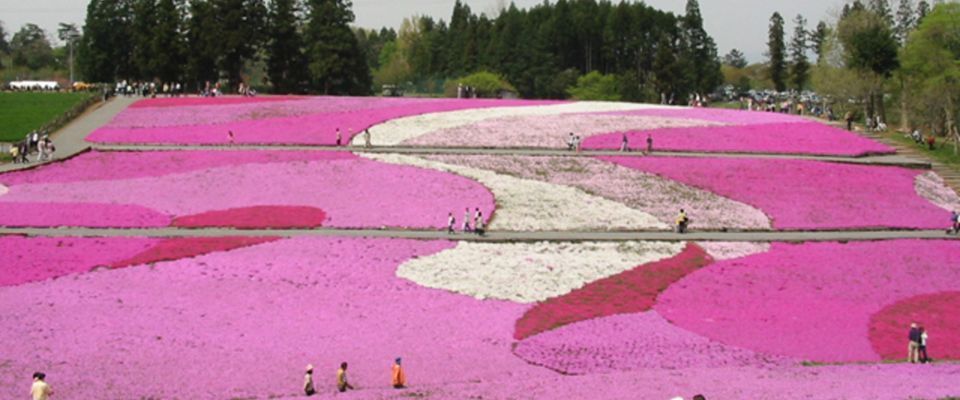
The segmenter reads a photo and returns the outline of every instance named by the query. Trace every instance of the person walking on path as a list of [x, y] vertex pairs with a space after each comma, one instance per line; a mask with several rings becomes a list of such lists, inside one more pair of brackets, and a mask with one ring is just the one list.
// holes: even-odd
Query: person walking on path
[[478, 206], [475, 211], [474, 224], [474, 230], [477, 235], [481, 236], [484, 234], [483, 227], [484, 223], [482, 213]]
[[573, 151], [575, 142], [574, 143], [575, 138], [574, 133], [570, 132], [568, 137], [566, 140], [566, 142], [568, 150]]
[[845, 114], [844, 119], [846, 122], [848, 131], [852, 131], [853, 129], [853, 121], [854, 117], [852, 111], [849, 111]]
[[462, 231], [465, 233], [471, 232], [471, 228], [470, 223], [471, 217], [469, 208], [466, 208], [462, 225]]
[[364, 133], [365, 147], [368, 148], [372, 147], [371, 140], [371, 135], [369, 131], [369, 128], [368, 128], [364, 130]]
[[627, 152], [629, 151], [628, 146], [628, 138], [626, 133], [623, 133], [622, 136], [621, 144], [619, 152]]
[[341, 146], [342, 136], [339, 128], [336, 128], [336, 146], [339, 147]]
[[228, 140], [230, 144], [234, 144], [235, 139], [234, 132], [233, 134], [232, 130], [228, 130]]
[[911, 323], [910, 328], [908, 335], [909, 342], [908, 347], [908, 363], [916, 363], [918, 359], [918, 355], [921, 336], [920, 331], [916, 323]]
[[455, 218], [452, 213], [448, 213], [448, 221], [447, 234], [451, 234], [455, 233], [455, 226], [456, 222]]
[[31, 395], [33, 400], [48, 400], [53, 393], [52, 389], [45, 381], [45, 374], [42, 372], [35, 372], [33, 375], [33, 381], [31, 389]]
[[337, 386], [337, 390], [340, 392], [345, 392], [349, 389], [350, 390], [356, 390], [349, 382], [347, 376], [347, 369], [348, 365], [347, 362], [342, 362], [339, 369], [338, 368], [336, 376]]
[[928, 335], [924, 327], [920, 326], [919, 329], [920, 334], [919, 337], [918, 355], [920, 363], [928, 363], [930, 360], [927, 351], [927, 343]]
[[689, 222], [689, 219], [686, 214], [684, 209], [680, 209], [676, 222], [677, 232], [683, 234], [681, 233], [686, 233]]
[[401, 364], [403, 360], [399, 357], [397, 357], [392, 367], [391, 378], [391, 384], [394, 388], [398, 389], [402, 389], [406, 387], [406, 380], [404, 371]]
[[950, 230], [948, 230], [948, 233], [956, 234], [960, 233], [960, 212], [954, 210], [951, 214], [951, 223]]
[[653, 140], [652, 135], [648, 134], [648, 136], [646, 140], [647, 146], [646, 154], [651, 154], [653, 150]]
[[315, 386], [313, 379], [313, 369], [314, 369], [312, 365], [307, 365], [304, 380], [304, 385], [303, 389], [306, 396], [311, 396], [316, 394]]

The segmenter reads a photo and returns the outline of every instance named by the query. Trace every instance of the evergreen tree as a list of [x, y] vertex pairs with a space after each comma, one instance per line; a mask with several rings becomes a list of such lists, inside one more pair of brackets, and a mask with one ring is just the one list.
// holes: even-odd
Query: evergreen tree
[[812, 48], [817, 56], [817, 62], [819, 63], [823, 56], [825, 42], [829, 33], [829, 29], [827, 25], [824, 21], [820, 21], [817, 25], [816, 29], [810, 34], [810, 44]]
[[189, 81], [193, 83], [195, 90], [203, 89], [207, 82], [214, 83], [218, 80], [217, 61], [221, 51], [219, 39], [220, 29], [213, 4], [203, 0], [191, 0], [189, 4], [189, 17], [186, 30], [187, 53], [186, 74]]
[[739, 49], [734, 48], [724, 57], [723, 64], [736, 68], [745, 68], [748, 64], [743, 53]]
[[7, 37], [7, 33], [4, 29], [2, 22], [0, 22], [0, 53], [4, 54], [8, 54], [10, 52], [10, 48], [6, 38]]
[[926, 16], [926, 15], [930, 13], [930, 7], [929, 3], [925, 0], [919, 0], [917, 7], [917, 15], [915, 25], [919, 25]]
[[885, 23], [890, 27], [894, 27], [894, 17], [888, 0], [870, 0], [870, 10], [877, 14], [881, 19]]
[[794, 21], [795, 25], [795, 29], [790, 48], [792, 62], [791, 75], [793, 85], [796, 90], [801, 91], [805, 86], [809, 78], [809, 70], [810, 68], [808, 58], [806, 53], [808, 48], [807, 42], [806, 19], [801, 15], [797, 15]]
[[115, 80], [132, 78], [136, 76], [136, 69], [131, 57], [133, 46], [131, 27], [133, 12], [131, 0], [92, 0], [88, 5], [82, 37], [79, 46], [78, 62], [84, 79], [96, 82], [110, 82]]
[[663, 36], [658, 43], [655, 57], [653, 67], [655, 79], [654, 84], [656, 90], [660, 98], [660, 104], [674, 104], [676, 99], [676, 89], [678, 77], [676, 52], [668, 38]]
[[[7, 34], [3, 26], [2, 22], [0, 22], [0, 56], [10, 54], [10, 48], [6, 38]], [[0, 69], [5, 68], [2, 62], [2, 58], [0, 58]]]
[[242, 75], [246, 62], [252, 60], [259, 50], [264, 39], [264, 31], [266, 15], [266, 9], [262, 0], [211, 0], [216, 18], [217, 40], [222, 51], [217, 63], [224, 76], [233, 87], [244, 81]]
[[913, 5], [913, 0], [900, 0], [896, 16], [895, 34], [898, 42], [901, 46], [905, 43], [909, 33], [916, 28], [916, 14]]
[[691, 89], [698, 93], [704, 94], [712, 92], [722, 81], [716, 47], [713, 39], [708, 36], [703, 28], [703, 21], [697, 0], [688, 0], [686, 6], [686, 13], [681, 22], [684, 33], [686, 47], [685, 62], [689, 67], [691, 83]]
[[768, 68], [770, 79], [772, 80], [777, 91], [784, 91], [786, 88], [786, 70], [784, 32], [784, 20], [777, 11], [772, 16], [770, 21], [768, 45], [768, 50], [769, 64]]
[[154, 57], [154, 49], [152, 44], [157, 24], [157, 0], [133, 0], [133, 9], [132, 32], [133, 47], [132, 60], [136, 72], [134, 78], [141, 80], [152, 80], [156, 75]]
[[308, 0], [308, 20], [305, 31], [305, 39], [308, 44], [307, 57], [314, 87], [324, 94], [347, 94], [356, 95], [369, 94], [371, 87], [371, 80], [369, 68], [349, 25], [354, 20], [350, 0]]
[[156, 21], [150, 46], [152, 50], [152, 64], [149, 69], [153, 72], [152, 78], [157, 78], [162, 82], [179, 82], [183, 76], [184, 45], [183, 40], [183, 25], [184, 17], [182, 0], [159, 0], [156, 7]]
[[300, 31], [301, 22], [299, 16], [302, 10], [299, 0], [273, 0], [270, 4], [268, 23], [268, 41], [266, 49], [267, 57], [267, 72], [275, 93], [291, 93], [303, 91], [307, 74], [305, 57], [303, 51], [304, 46]]

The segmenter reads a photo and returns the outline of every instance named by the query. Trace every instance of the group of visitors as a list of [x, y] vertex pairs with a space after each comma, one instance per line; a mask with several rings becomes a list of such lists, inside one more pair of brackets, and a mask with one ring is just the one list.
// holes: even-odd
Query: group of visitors
[[55, 146], [47, 133], [42, 133], [36, 130], [28, 133], [24, 139], [14, 144], [10, 149], [10, 155], [14, 163], [26, 163], [30, 162], [30, 155], [36, 153], [37, 155], [34, 161], [44, 161], [52, 159], [55, 150]]
[[[570, 132], [568, 137], [565, 140], [567, 150], [579, 152], [581, 150], [582, 140], [580, 136]], [[630, 151], [628, 134], [625, 131], [622, 135], [619, 151], [622, 152], [628, 152]], [[650, 154], [653, 149], [653, 139], [651, 134], [648, 134], [646, 141], [646, 154]]]
[[466, 86], [460, 83], [457, 88], [457, 98], [460, 99], [464, 98], [468, 99], [473, 98], [477, 98], [477, 94], [476, 89], [470, 86]]
[[927, 363], [931, 361], [927, 352], [927, 344], [928, 334], [924, 327], [920, 326], [916, 323], [911, 323], [908, 335], [909, 342], [908, 349], [908, 363]]
[[[482, 237], [485, 233], [484, 221], [482, 211], [477, 207], [472, 215], [468, 206], [465, 210], [461, 228], [463, 233], [474, 233]], [[448, 214], [448, 223], [447, 230], [448, 234], [452, 234], [456, 232], [456, 219], [452, 212]], [[473, 224], [471, 227], [471, 220]]]
[[936, 138], [935, 134], [925, 135], [918, 129], [914, 129], [908, 136], [918, 144], [922, 146], [927, 146], [929, 150], [934, 150], [936, 145]]
[[117, 83], [115, 87], [115, 93], [127, 96], [155, 97], [161, 95], [171, 97], [178, 97], [184, 95], [185, 86], [178, 82], [159, 83], [153, 82], [137, 82], [124, 80]]
[[581, 148], [582, 141], [580, 136], [576, 135], [572, 132], [570, 132], [568, 137], [566, 140], [567, 149], [571, 151], [575, 151], [580, 152]]
[[694, 94], [691, 94], [688, 102], [688, 106], [696, 108], [705, 108], [709, 106], [706, 96], [702, 96], [698, 93]]
[[[404, 370], [402, 366], [402, 359], [398, 356], [392, 365], [390, 374], [391, 378], [391, 387], [398, 389], [402, 389], [406, 387], [406, 379]], [[355, 390], [355, 388], [350, 382], [347, 375], [348, 363], [342, 362], [336, 372], [336, 390], [340, 392], [345, 392], [349, 390]], [[313, 365], [307, 365], [304, 379], [303, 390], [306, 396], [311, 396], [317, 393], [316, 386], [313, 377], [314, 368]]]
[[238, 87], [238, 94], [244, 97], [254, 97], [257, 95], [257, 91], [244, 82], [241, 82]]

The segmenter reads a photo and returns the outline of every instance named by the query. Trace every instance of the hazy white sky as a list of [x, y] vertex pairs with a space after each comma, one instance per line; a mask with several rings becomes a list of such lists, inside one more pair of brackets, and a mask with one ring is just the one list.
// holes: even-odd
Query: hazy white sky
[[[715, 38], [723, 55], [732, 48], [740, 48], [752, 62], [762, 60], [765, 48], [768, 19], [774, 11], [779, 11], [787, 21], [788, 37], [792, 30], [792, 21], [798, 13], [807, 17], [809, 27], [815, 26], [818, 20], [828, 18], [845, 0], [699, 0], [707, 31]], [[0, 0], [0, 19], [3, 23], [6, 31], [12, 33], [28, 22], [36, 23], [53, 35], [58, 22], [70, 22], [82, 24], [88, 0]], [[354, 0], [354, 11], [357, 17], [356, 25], [367, 28], [378, 28], [382, 26], [398, 27], [403, 18], [415, 14], [427, 15], [448, 20], [452, 10], [454, 0]], [[465, 0], [475, 12], [485, 12], [489, 15], [496, 14], [499, 4], [510, 4], [505, 0]], [[647, 0], [647, 4], [668, 11], [682, 13], [687, 0]], [[542, 2], [542, 0], [515, 0], [517, 7], [527, 7]]]

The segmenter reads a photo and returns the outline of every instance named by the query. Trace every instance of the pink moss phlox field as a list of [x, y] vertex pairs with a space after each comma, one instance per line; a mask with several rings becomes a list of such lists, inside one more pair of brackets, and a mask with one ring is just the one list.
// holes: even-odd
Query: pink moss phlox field
[[727, 346], [686, 331], [670, 324], [654, 311], [639, 313], [609, 316], [576, 323], [545, 332], [519, 342], [514, 351], [520, 357], [529, 362], [567, 374], [605, 373], [641, 369], [672, 369], [696, 367], [763, 366], [771, 364], [788, 365], [792, 361], [779, 357], [765, 356], [751, 351]]
[[182, 238], [171, 238], [158, 240], [153, 246], [131, 257], [112, 262], [109, 266], [114, 269], [144, 264], [149, 264], [195, 257], [219, 251], [226, 251], [274, 241], [280, 239], [273, 237], [186, 237]]
[[588, 149], [620, 149], [623, 133], [627, 134], [629, 148], [636, 150], [645, 149], [648, 135], [654, 139], [654, 150], [712, 152], [734, 152], [861, 156], [871, 154], [889, 154], [894, 152], [893, 148], [843, 130], [817, 123], [781, 123], [771, 124], [671, 128], [650, 130], [617, 132], [588, 138], [582, 146]]
[[[635, 157], [601, 157], [601, 159], [646, 172], [653, 173], [757, 207], [772, 218], [774, 227], [782, 229], [924, 228], [941, 229], [949, 216], [947, 212], [918, 195], [914, 187], [915, 178], [921, 171], [897, 167], [881, 167], [801, 160], [726, 158]], [[688, 210], [696, 225], [696, 210]]]
[[[336, 129], [340, 128], [343, 144], [349, 143], [352, 136], [373, 125], [392, 119], [421, 114], [470, 109], [558, 104], [554, 101], [490, 100], [464, 99], [400, 99], [319, 97], [287, 102], [245, 104], [226, 106], [203, 106], [211, 109], [199, 114], [196, 107], [141, 108], [125, 111], [116, 117], [116, 123], [97, 129], [87, 138], [94, 143], [153, 143], [208, 144], [238, 143], [249, 144], [295, 144], [332, 145], [336, 143]], [[167, 126], [177, 120], [187, 121], [185, 125]], [[233, 133], [232, 140], [228, 135], [228, 131]]]
[[24, 390], [12, 382], [39, 369], [47, 373], [63, 398], [197, 398], [294, 396], [300, 392], [299, 381], [306, 363], [317, 365], [317, 381], [324, 393], [332, 393], [332, 376], [340, 361], [349, 361], [352, 381], [360, 388], [388, 387], [391, 360], [403, 356], [410, 384], [420, 386], [469, 381], [491, 382], [503, 378], [506, 371], [521, 371], [524, 379], [539, 379], [554, 375], [548, 370], [529, 366], [510, 352], [513, 323], [526, 306], [508, 302], [482, 301], [422, 287], [394, 276], [396, 267], [412, 257], [429, 255], [455, 246], [452, 242], [384, 239], [295, 238], [165, 264], [160, 269], [143, 266], [79, 276], [75, 279], [47, 281], [0, 290], [0, 311], [4, 316], [4, 329], [0, 331], [0, 352], [8, 362], [0, 379], [0, 398], [18, 398]]
[[870, 321], [870, 339], [874, 349], [886, 360], [905, 360], [907, 332], [911, 323], [916, 323], [928, 333], [928, 356], [935, 360], [956, 360], [960, 359], [960, 298], [960, 292], [954, 291], [916, 296], [890, 305], [873, 315]]
[[226, 251], [276, 240], [276, 238], [258, 238], [254, 237], [174, 238], [166, 239], [135, 237], [85, 238], [48, 238], [44, 237], [28, 238], [17, 236], [1, 236], [0, 241], [0, 286], [12, 286], [75, 274], [89, 273], [98, 267], [117, 268], [193, 257], [218, 251]]
[[737, 110], [714, 108], [687, 108], [675, 107], [673, 108], [655, 108], [642, 110], [610, 112], [610, 114], [651, 116], [665, 118], [676, 118], [698, 120], [731, 125], [777, 124], [784, 123], [800, 123], [809, 122], [809, 119], [789, 114]]
[[769, 252], [732, 260], [718, 262], [695, 272], [671, 286], [661, 294], [654, 308], [669, 321], [683, 328], [729, 345], [806, 360], [825, 362], [880, 361], [880, 357], [871, 344], [868, 330], [871, 318], [888, 305], [920, 295], [960, 289], [960, 242], [951, 241], [896, 240], [879, 242], [783, 244], [775, 242]]
[[572, 132], [584, 138], [615, 131], [634, 130], [651, 130], [659, 128], [697, 126], [708, 124], [701, 121], [603, 113], [573, 113], [547, 116], [519, 116], [495, 118], [453, 128], [443, 129], [404, 141], [403, 145], [416, 146], [467, 147], [530, 147], [565, 148], [568, 133]]
[[[404, 99], [394, 98], [360, 97], [288, 97], [282, 96], [270, 101], [229, 101], [237, 98], [210, 99], [194, 98], [185, 98], [179, 101], [185, 103], [181, 106], [177, 105], [177, 99], [172, 99], [172, 105], [165, 104], [159, 108], [150, 106], [128, 109], [116, 116], [106, 127], [132, 129], [200, 125], [209, 125], [281, 117], [294, 117], [315, 114], [350, 112], [364, 112], [403, 104]], [[139, 105], [142, 101], [133, 104]]]
[[123, 151], [97, 151], [93, 150], [61, 162], [44, 165], [40, 168], [0, 174], [0, 182], [8, 186], [21, 184], [113, 180], [154, 177], [172, 174], [206, 170], [214, 168], [247, 164], [263, 164], [302, 161], [327, 160], [351, 160], [357, 158], [353, 154], [342, 152], [270, 151], [147, 151], [143, 152]]
[[713, 260], [696, 244], [688, 244], [683, 252], [671, 258], [639, 266], [631, 270], [606, 278], [592, 282], [563, 296], [552, 298], [539, 303], [526, 312], [516, 323], [515, 339], [523, 339], [576, 322], [618, 314], [640, 313], [651, 309], [658, 295], [671, 284], [698, 269], [708, 264]]
[[0, 286], [12, 286], [79, 273], [85, 273], [98, 266], [108, 266], [116, 261], [136, 255], [155, 245], [158, 240], [143, 238], [54, 238], [40, 237], [30, 238], [18, 236], [1, 236], [0, 241]]
[[[95, 226], [166, 226], [172, 218], [247, 207], [311, 207], [326, 212], [325, 227], [373, 227], [390, 226], [424, 228], [439, 228], [445, 226], [447, 212], [479, 207], [485, 215], [492, 215], [494, 201], [491, 192], [475, 181], [455, 175], [426, 169], [380, 163], [348, 154], [333, 154], [325, 152], [289, 152], [290, 162], [269, 162], [255, 152], [192, 151], [183, 153], [189, 167], [157, 167], [156, 174], [169, 170], [169, 174], [126, 179], [109, 179], [113, 170], [120, 177], [139, 174], [127, 172], [122, 161], [125, 157], [103, 157], [103, 164], [81, 158], [77, 165], [98, 171], [75, 175], [80, 180], [69, 182], [44, 181], [47, 174], [42, 167], [32, 176], [30, 171], [0, 178], [9, 182], [30, 182], [9, 185], [9, 192], [0, 198], [0, 208], [17, 203], [57, 202], [54, 212], [40, 213], [46, 226], [73, 225], [75, 216], [94, 216], [78, 222]], [[138, 210], [146, 208], [165, 219], [156, 221], [130, 217], [121, 214], [104, 216], [104, 221], [90, 218], [101, 216], [83, 208], [83, 204], [102, 204], [108, 207], [127, 205]], [[21, 217], [0, 213], [0, 226]], [[61, 168], [68, 169], [73, 161], [66, 161]], [[100, 180], [85, 180], [94, 175]], [[209, 157], [211, 162], [199, 161]], [[160, 159], [172, 156], [165, 154]]]
[[128, 107], [131, 108], [149, 108], [172, 107], [189, 107], [209, 105], [222, 105], [243, 104], [271, 102], [279, 102], [303, 99], [304, 97], [299, 96], [281, 95], [267, 95], [265, 96], [247, 97], [231, 96], [209, 97], [192, 97], [154, 98], [139, 100]]
[[293, 228], [316, 228], [321, 226], [326, 217], [326, 213], [319, 208], [299, 206], [255, 206], [224, 210], [220, 210], [175, 218], [172, 222], [172, 226], [192, 228], [203, 227], [223, 227], [228, 226], [243, 229]]
[[101, 227], [161, 227], [169, 225], [171, 218], [165, 214], [144, 206], [132, 204], [112, 204], [92, 202], [66, 202], [69, 199], [59, 199], [65, 202], [18, 201], [6, 201], [0, 200], [0, 226], [13, 227], [47, 227], [70, 226]]
[[577, 157], [455, 155], [437, 155], [424, 157], [450, 164], [467, 166], [554, 184], [575, 187], [595, 195], [619, 202], [633, 208], [650, 214], [666, 224], [673, 224], [679, 208], [697, 210], [696, 225], [701, 228], [729, 228], [755, 230], [770, 228], [770, 219], [759, 209], [698, 189], [642, 171], [593, 158]]
[[[875, 400], [900, 400], [913, 398], [942, 399], [956, 395], [960, 389], [956, 379], [960, 372], [960, 365], [952, 364], [928, 365], [919, 370], [916, 365], [893, 364], [859, 365], [773, 368], [765, 367], [699, 367], [665, 370], [660, 368], [575, 376], [555, 374], [548, 378], [532, 379], [516, 375], [496, 382], [466, 382], [412, 389], [429, 399], [670, 399], [680, 396], [688, 400], [696, 394], [703, 394], [709, 399], [792, 400], [810, 399], [831, 400], [866, 399]], [[412, 397], [410, 392], [398, 392], [392, 389], [374, 389], [356, 393], [357, 397], [381, 398], [398, 400]], [[328, 399], [344, 397], [330, 393]]]

